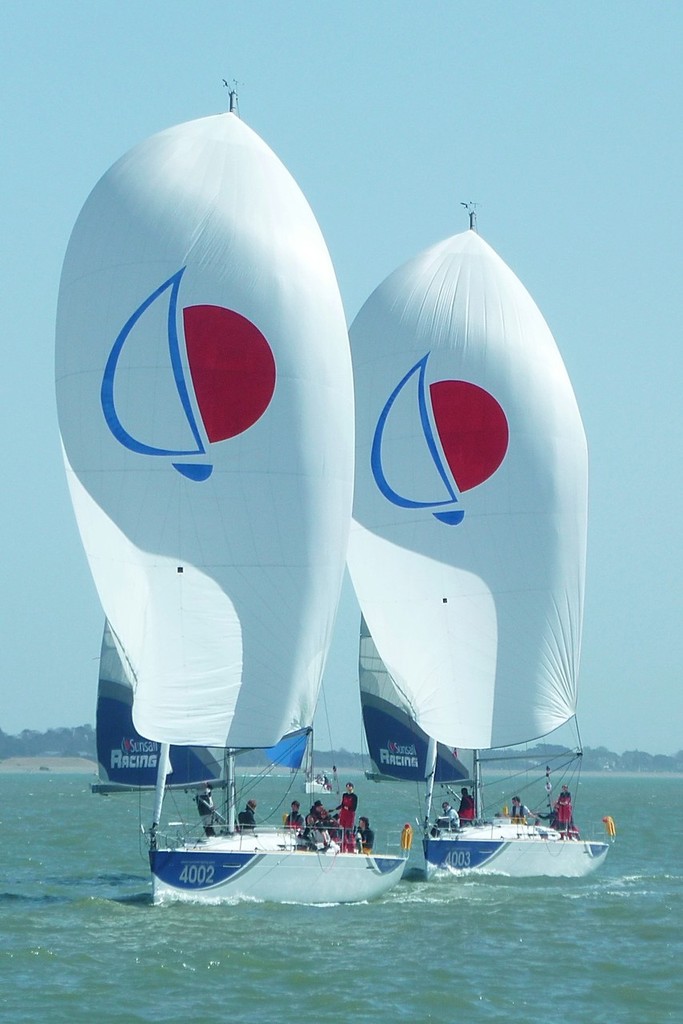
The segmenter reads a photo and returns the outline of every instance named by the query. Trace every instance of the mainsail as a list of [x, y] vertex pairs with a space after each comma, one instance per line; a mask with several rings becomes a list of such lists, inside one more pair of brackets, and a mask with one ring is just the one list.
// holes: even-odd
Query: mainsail
[[157, 743], [236, 748], [273, 746], [285, 735], [311, 726], [340, 591], [350, 518], [353, 464], [353, 401], [351, 367], [344, 313], [331, 261], [313, 214], [294, 180], [263, 141], [231, 112], [177, 126], [145, 140], [120, 159], [95, 186], [77, 221], [66, 254], [59, 295], [56, 352], [58, 414], [68, 480], [81, 536], [104, 611], [135, 677], [133, 720], [138, 734]]
[[[359, 664], [360, 695], [364, 729], [375, 776], [400, 780], [424, 780], [428, 770], [429, 736], [416, 724], [413, 710], [400, 692], [381, 659], [363, 617], [361, 617]], [[471, 778], [472, 766], [463, 762], [458, 751], [439, 743], [436, 748], [435, 781], [442, 783], [453, 782]]]
[[[133, 726], [132, 713], [135, 681], [130, 667], [113, 634], [109, 623], [105, 622], [101, 651], [96, 716], [96, 736], [99, 782], [92, 786], [93, 791], [104, 794], [124, 789], [155, 788], [161, 754], [160, 743], [143, 738]], [[208, 782], [222, 782], [224, 763], [223, 750], [216, 748], [171, 745], [169, 752], [169, 770], [165, 784], [172, 787], [185, 787]], [[264, 751], [270, 763], [294, 769], [301, 768], [310, 730], [302, 729], [289, 734], [274, 746]]]
[[522, 742], [549, 733], [574, 716], [582, 623], [587, 511], [587, 450], [576, 401], [558, 349], [538, 308], [512, 271], [472, 229], [431, 247], [390, 275], [369, 298], [351, 326], [351, 341], [356, 393], [356, 483], [348, 565], [365, 621], [384, 666], [409, 715], [427, 736], [456, 748], [488, 748]]
[[[99, 782], [93, 786], [94, 792], [105, 793], [124, 789], [155, 788], [160, 754], [160, 743], [142, 737], [133, 726], [132, 716], [134, 679], [109, 624], [105, 623], [102, 641], [96, 715], [96, 736]], [[222, 772], [222, 751], [190, 746], [179, 747], [174, 745], [169, 750], [170, 768], [167, 781], [170, 786], [185, 786], [203, 782], [220, 780]]]

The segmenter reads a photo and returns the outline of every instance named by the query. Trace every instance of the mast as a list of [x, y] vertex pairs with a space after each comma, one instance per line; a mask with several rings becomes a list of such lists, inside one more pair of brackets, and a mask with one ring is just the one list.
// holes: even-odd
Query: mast
[[481, 819], [484, 817], [483, 794], [483, 790], [479, 752], [476, 748], [473, 752], [473, 783], [475, 806], [475, 819]]
[[478, 204], [474, 202], [461, 202], [460, 205], [464, 207], [468, 213], [469, 217], [469, 228], [473, 231], [477, 232], [476, 219], [476, 208]]
[[235, 753], [234, 749], [227, 749], [225, 756], [226, 793], [227, 805], [227, 827], [230, 834], [234, 833], [236, 821], [236, 790], [235, 767]]
[[229, 100], [229, 112], [239, 116], [239, 109], [237, 91], [237, 82], [233, 81], [232, 88], [225, 79], [223, 79], [223, 85], [228, 90]]

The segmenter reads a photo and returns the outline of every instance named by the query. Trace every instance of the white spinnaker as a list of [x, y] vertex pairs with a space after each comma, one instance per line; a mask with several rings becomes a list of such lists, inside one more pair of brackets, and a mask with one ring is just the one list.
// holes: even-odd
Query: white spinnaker
[[[102, 605], [137, 675], [133, 720], [140, 734], [160, 742], [242, 747], [272, 745], [291, 729], [311, 723], [338, 602], [350, 517], [353, 465], [353, 390], [345, 318], [331, 261], [314, 216], [294, 180], [262, 140], [232, 113], [179, 125], [142, 142], [117, 162], [95, 187], [78, 218], [67, 250], [60, 287], [56, 349], [58, 413], [68, 477], [79, 527]], [[187, 450], [195, 443], [169, 362], [168, 330], [178, 331], [183, 374], [196, 421], [201, 425], [182, 339], [184, 308], [206, 305], [235, 311], [258, 327], [273, 353], [276, 376], [273, 396], [262, 416], [241, 434], [205, 446], [213, 473], [199, 483], [175, 471], [171, 457], [132, 450], [115, 437], [102, 412], [101, 385], [113, 344], [141, 303], [180, 271], [176, 315], [164, 294], [139, 318], [117, 366], [115, 405], [128, 432], [152, 449]]]
[[[582, 623], [587, 515], [587, 455], [585, 437], [573, 391], [556, 344], [536, 305], [512, 271], [476, 233], [469, 231], [435, 245], [392, 273], [372, 294], [354, 321], [350, 332], [356, 396], [356, 483], [348, 565], [361, 608], [381, 657], [414, 710], [417, 723], [437, 740], [459, 747], [484, 748], [528, 740], [554, 730], [574, 715]], [[447, 525], [432, 514], [439, 508], [401, 506], [386, 497], [372, 471], [372, 446], [383, 411], [382, 470], [392, 490], [414, 501], [437, 501], [449, 497], [429, 448], [419, 409], [420, 378], [415, 373], [387, 410], [387, 401], [405, 375], [425, 357], [426, 409], [440, 461], [446, 465], [429, 399], [429, 384], [442, 381], [465, 381], [487, 391], [504, 410], [510, 437], [503, 462], [487, 480], [456, 495], [465, 518], [457, 525]]]

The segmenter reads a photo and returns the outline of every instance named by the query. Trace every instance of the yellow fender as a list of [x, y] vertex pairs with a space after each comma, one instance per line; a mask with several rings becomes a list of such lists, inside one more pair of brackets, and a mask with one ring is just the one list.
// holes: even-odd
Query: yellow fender
[[611, 816], [605, 816], [602, 820], [605, 826], [607, 834], [610, 838], [614, 838], [616, 835], [616, 828], [614, 820]]
[[401, 835], [401, 849], [404, 851], [410, 851], [412, 846], [413, 834], [413, 830], [410, 824], [406, 823], [403, 828]]

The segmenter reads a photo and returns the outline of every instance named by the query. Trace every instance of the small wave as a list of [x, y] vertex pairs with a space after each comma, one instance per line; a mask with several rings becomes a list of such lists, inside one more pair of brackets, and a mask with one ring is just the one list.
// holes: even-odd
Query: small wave
[[112, 897], [111, 902], [118, 903], [124, 905], [129, 905], [136, 906], [140, 905], [149, 906], [153, 905], [152, 896], [150, 892], [144, 892], [125, 895], [118, 897]]
[[62, 903], [67, 901], [53, 894], [44, 893], [31, 894], [4, 892], [0, 894], [0, 906], [4, 904], [9, 906], [25, 904], [29, 905], [52, 904]]
[[63, 886], [72, 886], [78, 888], [81, 892], [106, 887], [114, 888], [131, 885], [147, 885], [149, 881], [148, 877], [144, 875], [118, 872], [120, 873], [80, 874], [76, 875], [47, 878], [46, 882]]

